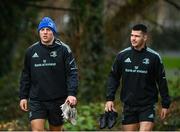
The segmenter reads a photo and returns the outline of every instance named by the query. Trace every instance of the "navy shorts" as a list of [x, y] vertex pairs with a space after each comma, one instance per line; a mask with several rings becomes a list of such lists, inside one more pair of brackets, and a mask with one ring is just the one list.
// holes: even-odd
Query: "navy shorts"
[[54, 100], [50, 101], [39, 101], [30, 99], [29, 102], [29, 109], [30, 109], [29, 113], [29, 117], [30, 121], [34, 120], [35, 119], [47, 119], [49, 123], [50, 124], [54, 126], [56, 126], [63, 125], [63, 121], [62, 112], [60, 106], [64, 103], [65, 99]]
[[142, 121], [147, 121], [154, 122], [155, 116], [155, 105], [139, 106], [133, 106], [125, 105], [123, 106], [122, 119], [122, 124], [124, 125], [129, 124], [138, 123]]

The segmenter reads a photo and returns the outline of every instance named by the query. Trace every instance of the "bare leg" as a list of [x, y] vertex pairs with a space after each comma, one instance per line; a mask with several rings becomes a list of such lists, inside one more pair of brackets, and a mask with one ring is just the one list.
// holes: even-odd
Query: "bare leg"
[[51, 131], [63, 131], [64, 129], [63, 130], [63, 125], [57, 126], [49, 125], [50, 132]]
[[124, 131], [138, 131], [139, 127], [139, 123], [136, 123], [132, 124], [122, 125], [123, 132]]
[[154, 126], [154, 123], [149, 121], [143, 121], [141, 122], [140, 123], [140, 131], [152, 131]]
[[35, 119], [31, 121], [31, 127], [32, 131], [44, 131], [44, 127], [45, 121], [44, 119]]

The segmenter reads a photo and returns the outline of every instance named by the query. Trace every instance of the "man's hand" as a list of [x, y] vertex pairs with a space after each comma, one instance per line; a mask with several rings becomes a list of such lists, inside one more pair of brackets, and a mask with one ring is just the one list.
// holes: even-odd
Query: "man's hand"
[[161, 121], [162, 119], [163, 121], [166, 117], [169, 111], [170, 110], [166, 108], [162, 108], [160, 114]]
[[26, 111], [28, 111], [28, 103], [27, 99], [21, 99], [20, 101], [20, 105], [19, 103], [21, 110]]
[[68, 96], [65, 102], [67, 102], [69, 105], [74, 106], [77, 104], [77, 100], [75, 96]]
[[116, 111], [114, 107], [114, 102], [112, 101], [107, 101], [105, 105], [105, 111]]

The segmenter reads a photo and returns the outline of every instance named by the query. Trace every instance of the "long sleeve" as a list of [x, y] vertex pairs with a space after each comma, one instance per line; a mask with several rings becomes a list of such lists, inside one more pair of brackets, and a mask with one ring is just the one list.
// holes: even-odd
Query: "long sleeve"
[[169, 108], [170, 104], [171, 100], [170, 102], [170, 97], [169, 95], [167, 81], [166, 79], [164, 67], [162, 61], [160, 57], [158, 57], [158, 59], [156, 61], [156, 72], [154, 73], [157, 73], [156, 78], [156, 82], [157, 82], [161, 97], [161, 103], [163, 108]]
[[115, 98], [115, 94], [120, 83], [121, 72], [121, 68], [120, 61], [118, 58], [118, 56], [117, 56], [113, 64], [111, 71], [109, 75], [107, 87], [106, 100], [109, 101], [113, 101]]
[[77, 95], [78, 81], [78, 69], [75, 62], [75, 58], [74, 58], [70, 49], [66, 49], [64, 53], [65, 53], [65, 63], [66, 73], [67, 81], [68, 91], [68, 95], [75, 96]]
[[29, 96], [29, 90], [31, 85], [31, 81], [30, 68], [30, 60], [28, 60], [28, 53], [26, 53], [24, 61], [24, 67], [21, 74], [20, 83], [20, 88], [19, 95], [20, 99], [27, 99]]

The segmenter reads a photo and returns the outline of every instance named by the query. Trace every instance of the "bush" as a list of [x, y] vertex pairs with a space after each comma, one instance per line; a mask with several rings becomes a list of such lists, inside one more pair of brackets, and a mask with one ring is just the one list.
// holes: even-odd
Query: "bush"
[[76, 126], [72, 126], [69, 122], [65, 123], [65, 130], [93, 130], [93, 131], [98, 129], [98, 120], [100, 113], [102, 113], [104, 108], [104, 104], [102, 103], [90, 103], [89, 105], [85, 104], [87, 105], [78, 105], [77, 109], [78, 111], [78, 115], [77, 124]]

